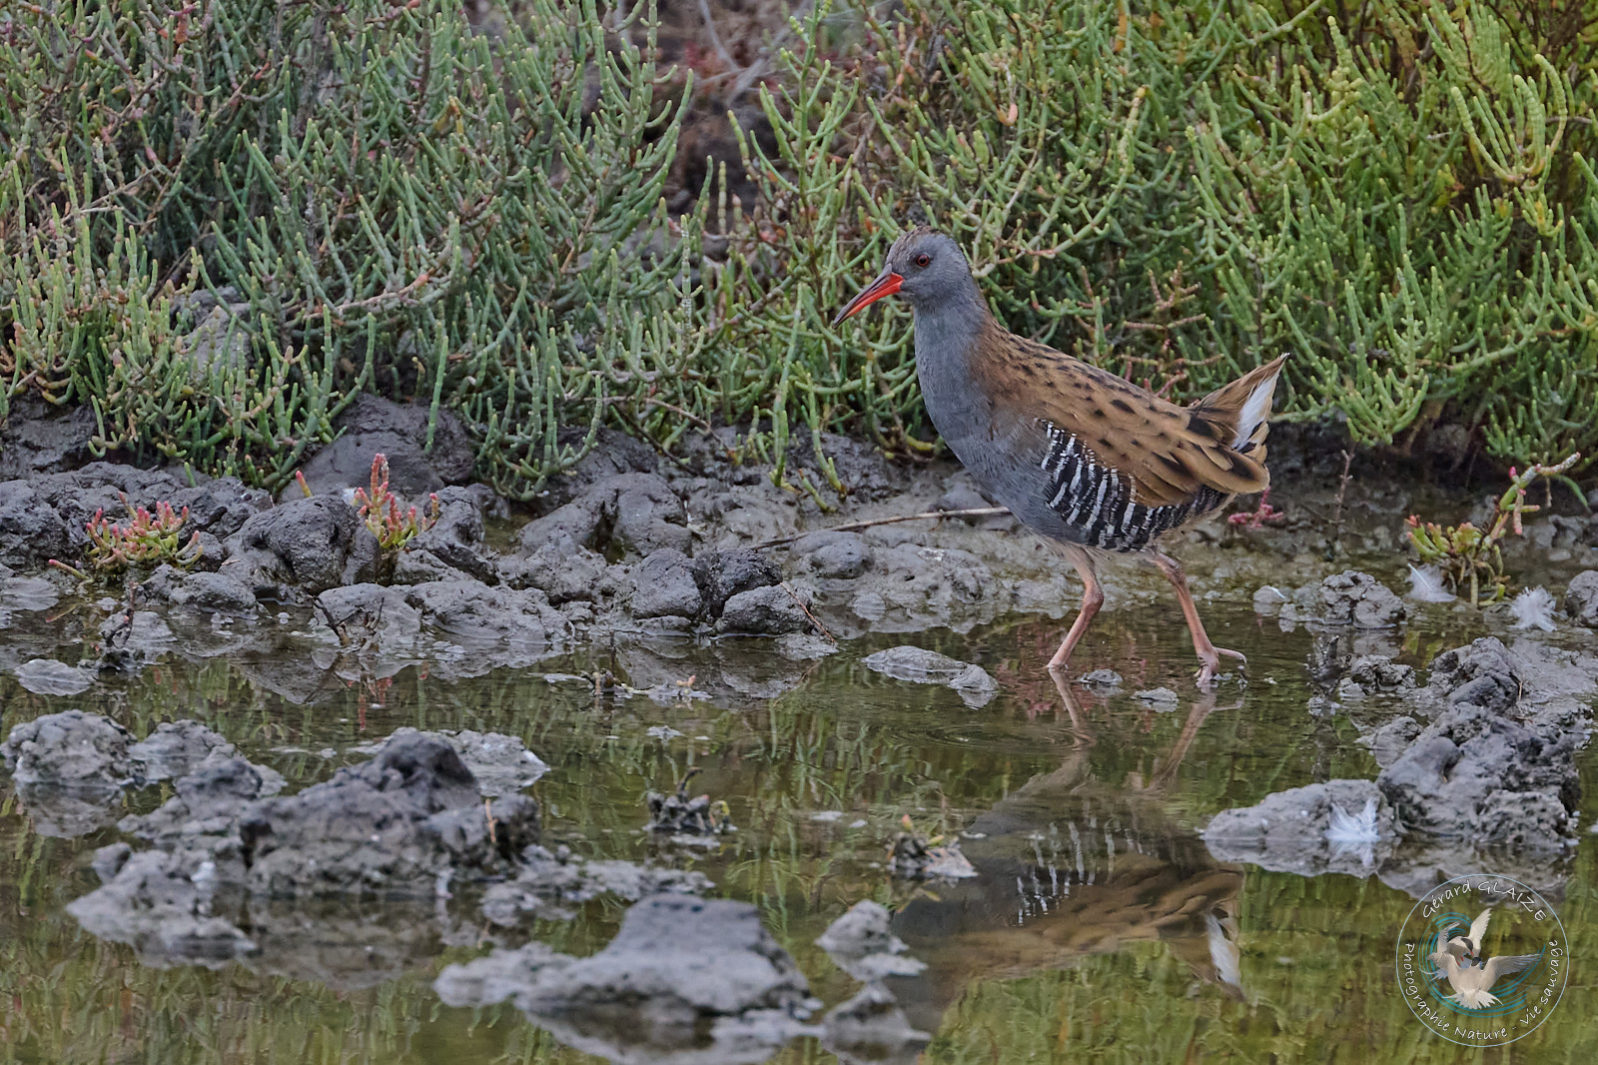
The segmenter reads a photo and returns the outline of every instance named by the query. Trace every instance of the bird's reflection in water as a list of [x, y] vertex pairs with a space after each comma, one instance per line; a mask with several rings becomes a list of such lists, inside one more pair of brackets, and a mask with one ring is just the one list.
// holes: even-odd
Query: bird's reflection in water
[[1237, 901], [1243, 882], [1242, 867], [1215, 862], [1198, 835], [1174, 822], [1164, 810], [1164, 794], [1205, 718], [1216, 708], [1214, 693], [1202, 694], [1191, 708], [1180, 736], [1146, 776], [1117, 787], [1096, 780], [1089, 763], [1095, 731], [1066, 681], [1055, 680], [1076, 740], [1058, 769], [1035, 776], [969, 825], [961, 848], [980, 875], [922, 891], [895, 914], [891, 927], [927, 967], [920, 975], [889, 982], [913, 1026], [937, 1032], [942, 1014], [975, 982], [1016, 978], [1071, 966], [1083, 957], [1113, 952], [1135, 942], [1157, 941], [1188, 965], [1196, 978], [1234, 997], [1242, 998], [1236, 938]]

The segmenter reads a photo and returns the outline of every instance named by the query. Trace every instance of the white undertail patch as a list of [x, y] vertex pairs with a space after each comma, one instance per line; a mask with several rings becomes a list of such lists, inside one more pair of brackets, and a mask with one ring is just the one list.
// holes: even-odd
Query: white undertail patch
[[1238, 417], [1236, 434], [1231, 447], [1235, 450], [1240, 449], [1247, 444], [1261, 424], [1266, 421], [1269, 415], [1274, 386], [1278, 375], [1273, 375], [1255, 387], [1244, 404]]

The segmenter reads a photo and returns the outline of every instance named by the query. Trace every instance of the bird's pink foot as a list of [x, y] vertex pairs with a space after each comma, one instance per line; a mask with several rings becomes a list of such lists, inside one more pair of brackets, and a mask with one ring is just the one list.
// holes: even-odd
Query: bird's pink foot
[[1245, 671], [1247, 664], [1246, 656], [1240, 652], [1211, 645], [1206, 649], [1200, 649], [1198, 653], [1203, 664], [1195, 677], [1200, 688], [1206, 687], [1213, 682], [1222, 657], [1233, 658], [1240, 662]]

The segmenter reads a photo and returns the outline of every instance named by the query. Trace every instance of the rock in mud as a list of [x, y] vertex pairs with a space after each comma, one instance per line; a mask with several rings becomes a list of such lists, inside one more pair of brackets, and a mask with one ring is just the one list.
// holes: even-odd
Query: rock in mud
[[501, 577], [513, 587], [535, 589], [543, 593], [551, 604], [556, 605], [577, 601], [591, 602], [609, 597], [619, 591], [620, 585], [611, 575], [606, 560], [596, 552], [585, 548], [547, 542], [533, 551], [504, 560], [501, 564]]
[[1118, 688], [1123, 684], [1123, 677], [1116, 671], [1106, 668], [1101, 668], [1089, 672], [1078, 678], [1078, 683], [1092, 690], [1103, 692], [1108, 692]]
[[1134, 697], [1157, 711], [1164, 712], [1174, 711], [1180, 703], [1180, 697], [1175, 691], [1167, 687], [1160, 687], [1151, 689], [1137, 691]]
[[15, 726], [0, 749], [0, 756], [18, 782], [65, 787], [115, 790], [137, 781], [144, 769], [131, 754], [132, 738], [126, 729], [102, 716], [73, 710], [44, 716]]
[[107, 855], [104, 863], [97, 854], [96, 864], [116, 869], [114, 876], [99, 888], [65, 907], [86, 931], [100, 939], [130, 944], [141, 957], [155, 964], [197, 964], [215, 968], [257, 951], [256, 943], [234, 923], [214, 914], [214, 886], [204, 871], [215, 866], [210, 858], [201, 861], [189, 853], [152, 850], [126, 855]]
[[1568, 846], [1580, 794], [1575, 759], [1591, 732], [1591, 714], [1585, 702], [1598, 682], [1598, 660], [1521, 639], [1513, 650], [1489, 636], [1436, 657], [1427, 686], [1419, 691], [1420, 704], [1436, 706], [1435, 716], [1383, 770], [1377, 784], [1407, 826], [1419, 834], [1467, 842], [1473, 847], [1511, 847], [1516, 856], [1558, 855]]
[[1563, 608], [1567, 616], [1579, 624], [1592, 628], [1598, 628], [1598, 570], [1588, 570], [1579, 574], [1570, 582], [1563, 600]]
[[71, 559], [75, 553], [75, 544], [80, 538], [63, 518], [42, 496], [28, 480], [14, 480], [0, 483], [0, 564], [20, 570], [29, 570], [45, 566], [50, 558]]
[[777, 585], [769, 585], [740, 592], [727, 599], [716, 625], [717, 633], [745, 635], [783, 635], [808, 631], [812, 624], [805, 611], [807, 597], [800, 591]]
[[394, 582], [410, 584], [464, 575], [489, 584], [499, 582], [498, 561], [486, 546], [483, 512], [478, 492], [462, 487], [447, 487], [435, 493], [438, 510], [435, 522], [408, 541], [395, 561]]
[[[1572, 733], [1551, 736], [1473, 704], [1463, 703], [1450, 708], [1425, 728], [1377, 779], [1383, 793], [1412, 829], [1447, 837], [1464, 837], [1483, 842], [1503, 835], [1505, 830], [1493, 817], [1535, 795], [1538, 811], [1551, 801], [1564, 809], [1573, 809], [1579, 791], [1573, 759], [1586, 737]], [[1560, 850], [1571, 825], [1568, 811], [1541, 839], [1539, 849]]]
[[144, 600], [151, 603], [160, 603], [209, 615], [222, 614], [253, 616], [260, 613], [260, 608], [253, 588], [230, 572], [187, 571], [163, 563], [139, 587]]
[[34, 658], [16, 667], [15, 674], [22, 687], [35, 694], [61, 696], [75, 695], [87, 690], [93, 683], [93, 675], [87, 670], [52, 659]]
[[543, 594], [535, 590], [488, 586], [476, 580], [461, 578], [411, 586], [405, 601], [419, 612], [424, 622], [459, 641], [476, 644], [486, 642], [507, 643], [516, 648], [536, 650], [562, 643], [570, 626], [566, 619], [552, 608]]
[[85, 463], [93, 456], [88, 444], [97, 430], [94, 409], [88, 404], [77, 404], [62, 410], [35, 396], [23, 395], [11, 398], [9, 415], [0, 426], [0, 480], [27, 479], [58, 472]]
[[998, 615], [1000, 605], [1008, 605], [1009, 585], [996, 579], [987, 564], [967, 551], [925, 547], [905, 541], [879, 546], [887, 537], [867, 537], [873, 544], [873, 566], [851, 585], [850, 612], [874, 631], [891, 632], [919, 631], [941, 625], [961, 632]]
[[[317, 495], [337, 496], [342, 489], [369, 485], [374, 455], [382, 453], [388, 461], [391, 490], [405, 496], [422, 496], [468, 479], [475, 463], [475, 452], [469, 435], [457, 416], [442, 407], [436, 413], [430, 450], [426, 448], [429, 417], [435, 414], [425, 405], [406, 405], [369, 393], [361, 393], [335, 421], [342, 433], [336, 440], [317, 451], [302, 468], [305, 479]], [[292, 484], [284, 490], [287, 498], [301, 491]]]
[[1387, 722], [1371, 732], [1359, 738], [1358, 743], [1369, 748], [1378, 765], [1384, 768], [1392, 764], [1414, 740], [1422, 730], [1422, 725], [1409, 715], [1404, 715]]
[[1342, 699], [1355, 699], [1378, 693], [1383, 693], [1411, 689], [1416, 686], [1415, 671], [1411, 666], [1396, 662], [1389, 656], [1376, 654], [1358, 656], [1351, 664], [1339, 684], [1338, 697]]
[[832, 580], [850, 580], [860, 576], [872, 565], [872, 551], [869, 543], [857, 533], [837, 531], [822, 531], [808, 534], [794, 543], [791, 549], [793, 557], [817, 577]]
[[226, 758], [234, 755], [235, 747], [217, 733], [201, 723], [191, 720], [182, 720], [175, 722], [162, 722], [146, 738], [130, 747], [130, 754], [143, 764], [143, 779], [148, 782], [185, 777], [212, 756]]
[[342, 500], [327, 495], [290, 500], [249, 519], [227, 542], [229, 557], [221, 571], [239, 579], [259, 597], [292, 599], [300, 592], [314, 594], [333, 587], [369, 580], [376, 576], [379, 551], [376, 539], [360, 520], [354, 508]]
[[512, 926], [529, 914], [545, 919], [570, 917], [573, 913], [566, 908], [608, 894], [630, 901], [661, 893], [701, 895], [715, 886], [701, 872], [656, 867], [617, 860], [587, 860], [574, 856], [564, 847], [553, 853], [537, 845], [523, 849], [520, 869], [514, 878], [490, 885], [483, 893], [482, 912], [493, 924]]
[[239, 826], [248, 887], [252, 892], [273, 895], [379, 894], [416, 896], [433, 893], [438, 876], [452, 871], [507, 872], [520, 848], [537, 841], [539, 823], [537, 803], [517, 794], [485, 806], [474, 777], [448, 742], [416, 734], [389, 741], [369, 763], [342, 769], [330, 780], [288, 797], [256, 802], [243, 813]]
[[693, 575], [701, 593], [706, 615], [711, 618], [719, 617], [730, 599], [742, 593], [778, 584], [781, 579], [780, 569], [769, 558], [753, 550], [735, 548], [734, 550], [705, 552], [693, 560]]
[[862, 660], [865, 667], [897, 680], [919, 683], [944, 685], [954, 690], [970, 708], [978, 708], [987, 704], [998, 692], [997, 682], [980, 666], [955, 659], [926, 649], [905, 645], [871, 654]]
[[1375, 783], [1365, 780], [1334, 780], [1274, 793], [1252, 807], [1227, 810], [1216, 815], [1201, 834], [1212, 855], [1222, 861], [1249, 862], [1270, 870], [1314, 877], [1330, 872], [1362, 876], [1372, 875], [1399, 842], [1400, 832], [1396, 817]]
[[566, 505], [525, 525], [519, 537], [522, 550], [531, 553], [546, 543], [579, 546], [603, 553], [613, 549], [644, 555], [666, 547], [688, 552], [692, 539], [683, 505], [664, 478], [652, 473], [626, 473], [596, 481]]
[[[650, 445], [627, 434], [613, 429], [601, 428], [591, 449], [570, 468], [551, 478], [547, 486], [549, 506], [559, 507], [583, 495], [595, 485], [625, 474], [654, 474], [658, 472], [659, 456]], [[557, 442], [560, 447], [573, 447], [582, 443], [587, 434], [587, 428], [572, 426], [557, 431]]]
[[632, 570], [634, 589], [631, 604], [633, 616], [642, 619], [667, 617], [696, 618], [704, 606], [703, 596], [695, 576], [692, 561], [680, 551], [672, 548], [663, 548], [651, 553]]
[[1326, 578], [1320, 586], [1318, 620], [1332, 625], [1349, 625], [1360, 628], [1391, 628], [1403, 622], [1407, 613], [1402, 600], [1373, 577], [1360, 571], [1350, 570]]
[[857, 903], [832, 923], [816, 942], [839, 967], [856, 979], [869, 982], [892, 976], [909, 976], [921, 972], [925, 964], [906, 955], [907, 945], [890, 931], [891, 916], [885, 907], [869, 899]]
[[676, 1059], [675, 1054], [707, 1051], [706, 1029], [713, 1044], [764, 1043], [767, 1053], [799, 1032], [799, 1022], [815, 1008], [806, 980], [792, 959], [760, 924], [758, 909], [749, 903], [671, 895], [645, 897], [629, 909], [613, 941], [589, 958], [567, 958], [536, 942], [519, 951], [499, 951], [476, 961], [446, 967], [433, 986], [447, 1005], [476, 1006], [510, 999], [564, 1042], [582, 1050], [604, 1050], [605, 1056], [624, 1061], [727, 1060], [709, 1057]]
[[175, 795], [159, 808], [147, 815], [125, 818], [119, 827], [128, 834], [171, 848], [176, 840], [186, 837], [214, 837], [219, 844], [232, 834], [239, 819], [252, 802], [275, 795], [284, 785], [283, 777], [274, 771], [232, 755], [230, 744], [226, 751], [218, 750], [178, 779], [174, 785]]
[[1526, 684], [1520, 665], [1501, 641], [1495, 637], [1483, 637], [1466, 646], [1445, 652], [1433, 659], [1426, 688], [1429, 695], [1441, 699], [1451, 706], [1466, 703], [1491, 711], [1502, 712], [1514, 708], [1520, 700]]
[[407, 726], [399, 728], [383, 743], [369, 747], [351, 748], [358, 753], [377, 753], [385, 746], [398, 740], [419, 737], [441, 741], [453, 748], [475, 780], [479, 793], [489, 798], [513, 794], [533, 784], [548, 772], [549, 766], [519, 739], [500, 733], [463, 730], [420, 731]]

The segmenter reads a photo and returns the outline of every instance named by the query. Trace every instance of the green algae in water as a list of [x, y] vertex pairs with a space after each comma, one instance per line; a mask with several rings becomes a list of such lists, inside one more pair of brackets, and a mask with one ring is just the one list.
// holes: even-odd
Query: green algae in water
[[[1036, 664], [1059, 635], [1056, 622], [1007, 623], [970, 634], [924, 633], [909, 641], [982, 664], [1001, 681], [1000, 698], [972, 711], [951, 690], [892, 682], [862, 667], [860, 656], [900, 640], [871, 640], [819, 662], [789, 663], [764, 642], [626, 644], [543, 663], [552, 674], [607, 670], [639, 687], [687, 693], [671, 700], [594, 693], [592, 685], [517, 669], [451, 682], [424, 665], [375, 667], [348, 678], [318, 667], [291, 634], [274, 650], [191, 660], [173, 654], [137, 677], [104, 681], [78, 698], [39, 697], [0, 677], [4, 726], [74, 706], [107, 714], [141, 735], [162, 720], [196, 717], [302, 787], [367, 756], [349, 750], [403, 726], [496, 730], [519, 736], [552, 767], [533, 791], [545, 806], [547, 839], [597, 857], [668, 860], [709, 874], [723, 896], [753, 901], [829, 1008], [858, 989], [812, 942], [837, 915], [864, 897], [886, 903], [927, 973], [893, 985], [913, 1023], [934, 1033], [923, 1062], [1459, 1061], [1458, 1048], [1422, 1030], [1398, 995], [1391, 963], [1395, 934], [1414, 899], [1374, 878], [1296, 876], [1216, 861], [1195, 833], [1215, 812], [1320, 779], [1374, 776], [1376, 766], [1346, 714], [1308, 714], [1310, 635], [1212, 603], [1214, 633], [1251, 653], [1250, 686], [1194, 692], [1185, 635], [1166, 619], [1130, 610], [1101, 618], [1082, 660], [1123, 674], [1121, 688], [1065, 702]], [[363, 902], [261, 910], [261, 956], [215, 969], [142, 965], [132, 948], [87, 936], [63, 908], [97, 884], [86, 859], [115, 829], [72, 840], [39, 835], [6, 779], [0, 802], [0, 1062], [552, 1062], [600, 1061], [561, 1045], [509, 1005], [472, 1010], [443, 1007], [430, 986], [441, 966], [483, 954], [494, 932], [466, 905], [441, 920], [434, 905]], [[1488, 1060], [1533, 1063], [1594, 1060], [1598, 1038], [1585, 1013], [1598, 861], [1585, 834], [1558, 904], [1576, 960], [1565, 1001], [1546, 1025]], [[643, 833], [645, 791], [670, 787], [694, 769], [693, 789], [727, 801], [739, 830], [708, 851], [679, 851]], [[923, 828], [968, 831], [962, 846], [983, 876], [954, 884], [913, 885], [885, 877], [885, 847], [906, 812]], [[578, 955], [598, 949], [612, 936], [625, 903], [606, 899], [584, 906], [572, 921], [532, 920], [514, 934]], [[1414, 664], [1469, 637], [1412, 627], [1383, 638]], [[836, 1060], [811, 1039], [773, 1055], [784, 1063]], [[1133, 692], [1163, 685], [1180, 693], [1174, 708], [1140, 702]], [[166, 796], [156, 788], [127, 795], [129, 809], [146, 809]], [[1589, 795], [1598, 765], [1583, 757], [1583, 788]]]

